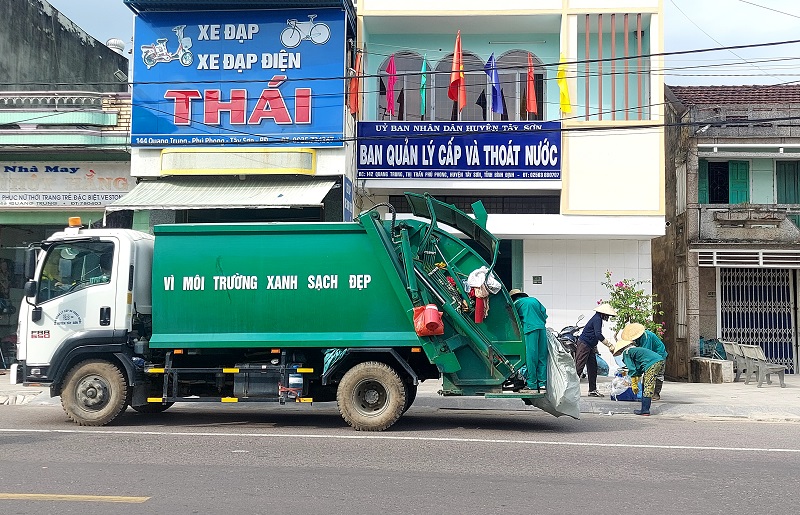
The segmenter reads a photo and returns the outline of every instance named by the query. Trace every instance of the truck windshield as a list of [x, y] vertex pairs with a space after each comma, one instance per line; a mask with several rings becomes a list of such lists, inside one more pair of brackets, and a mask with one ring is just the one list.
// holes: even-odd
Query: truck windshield
[[68, 242], [58, 243], [50, 247], [45, 259], [37, 297], [37, 302], [43, 302], [86, 287], [110, 282], [112, 272], [114, 249], [114, 244], [110, 242], [85, 242]]

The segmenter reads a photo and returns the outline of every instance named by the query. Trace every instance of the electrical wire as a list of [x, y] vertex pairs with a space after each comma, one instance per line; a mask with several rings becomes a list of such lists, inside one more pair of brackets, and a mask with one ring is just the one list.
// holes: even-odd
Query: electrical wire
[[[563, 63], [556, 61], [541, 64], [540, 67], [547, 69], [554, 69], [563, 64], [568, 67], [591, 64], [640, 59], [649, 59], [655, 57], [686, 55], [751, 48], [764, 48], [796, 44], [800, 43], [800, 39], [757, 43], [676, 51], [624, 56], [597, 58], [590, 58], [567, 61]], [[104, 81], [88, 82], [57, 82], [28, 81], [24, 82], [0, 82], [0, 87], [15, 86], [48, 85], [55, 87], [79, 85], [119, 85], [119, 82]], [[206, 84], [264, 82], [263, 78], [246, 80], [236, 79], [224, 80], [160, 81], [138, 81], [128, 82], [132, 85], [163, 84]], [[363, 79], [381, 77], [382, 73], [372, 74], [363, 73], [358, 75], [349, 75], [330, 77], [309, 77], [298, 79], [288, 78], [283, 82], [302, 81], [314, 81], [347, 80], [354, 78]], [[450, 75], [451, 69], [437, 71], [433, 69], [424, 73], [428, 75]], [[521, 69], [518, 64], [503, 66], [497, 66], [497, 71]], [[464, 69], [464, 73], [476, 72], [484, 72], [482, 63], [474, 68]], [[396, 76], [405, 76], [422, 75], [422, 71], [408, 71]], [[368, 55], [384, 55], [372, 53]], [[390, 57], [390, 53], [384, 57]]]
[[782, 11], [772, 8], [761, 5], [750, 1], [744, 0], [738, 0], [741, 2], [747, 4], [767, 10], [771, 11], [788, 16], [796, 18], [800, 18], [800, 16]]
[[[677, 4], [674, 0], [670, 0], [673, 6], [690, 22], [708, 37], [717, 44], [721, 46], [725, 46], [711, 35], [704, 29], [688, 16]], [[756, 65], [748, 61], [732, 50], [729, 50], [732, 54], [744, 62], [752, 65], [757, 69], [766, 74], [767, 72]]]
[[[562, 127], [551, 131], [562, 133], [573, 133], [577, 135], [590, 134], [599, 132], [636, 130], [640, 132], [648, 130], [657, 131], [673, 127], [700, 127], [708, 124], [709, 120], [704, 120], [689, 122], [663, 123], [653, 123], [642, 119], [639, 123], [627, 123], [623, 125], [618, 124]], [[539, 132], [532, 130], [502, 130], [496, 131], [491, 130], [481, 131], [457, 131], [448, 132], [448, 136], [491, 134], [524, 134], [528, 132]], [[752, 124], [800, 120], [800, 116], [787, 116], [752, 119], [748, 119], [747, 123]], [[258, 137], [263, 135], [224, 127], [219, 127], [195, 121], [192, 123], [211, 128], [215, 131], [222, 130], [232, 134]], [[335, 138], [327, 143], [346, 143], [360, 141], [357, 136], [348, 137], [344, 136], [340, 138]], [[488, 121], [440, 121], [436, 123], [459, 125], [470, 124], [484, 124]], [[430, 138], [430, 134], [422, 134], [404, 135], [402, 137], [409, 140]], [[284, 146], [285, 142], [277, 141], [258, 142], [259, 146], [267, 147], [275, 145]], [[371, 137], [370, 141], [390, 140], [399, 138], [397, 135]], [[111, 145], [99, 143], [83, 145], [81, 147], [121, 147], [118, 145]], [[235, 143], [224, 143], [228, 147], [242, 146], [253, 146], [248, 143]], [[534, 125], [542, 121], [514, 122], [509, 121], [508, 124], [529, 124]], [[52, 145], [20, 145], [21, 148], [30, 147], [53, 146]], [[171, 115], [171, 113], [155, 110], [148, 108], [157, 113]], [[130, 145], [139, 148], [158, 148], [139, 145]], [[584, 117], [577, 116], [572, 118], [562, 119], [568, 121]], [[659, 103], [652, 106], [659, 106], [665, 103]], [[208, 134], [218, 134], [209, 131]]]

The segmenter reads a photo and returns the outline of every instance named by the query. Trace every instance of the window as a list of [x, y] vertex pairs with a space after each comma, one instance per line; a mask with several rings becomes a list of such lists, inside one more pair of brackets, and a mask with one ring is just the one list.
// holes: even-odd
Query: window
[[687, 294], [686, 271], [685, 265], [680, 265], [677, 269], [677, 295], [676, 302], [677, 306], [676, 313], [676, 338], [686, 338], [687, 334]]
[[[379, 96], [378, 109], [378, 120], [421, 120], [428, 119], [431, 108], [430, 91], [431, 73], [426, 74], [427, 81], [426, 88], [426, 107], [424, 116], [421, 110], [421, 74], [423, 57], [417, 53], [406, 51], [395, 53], [396, 82], [394, 86], [394, 116], [388, 110], [388, 100], [387, 93], [389, 76], [386, 70], [389, 63], [389, 57], [382, 63], [379, 70], [378, 85]], [[426, 66], [426, 70], [430, 70], [430, 66]]]
[[466, 104], [459, 115], [457, 103], [448, 97], [448, 91], [450, 80], [450, 73], [452, 69], [453, 54], [448, 55], [440, 61], [436, 67], [433, 78], [434, 88], [434, 108], [433, 119], [437, 121], [453, 121], [457, 120], [468, 121], [481, 121], [486, 120], [486, 100], [488, 77], [483, 68], [484, 64], [482, 60], [472, 53], [464, 51], [462, 55], [462, 60], [465, 78]]
[[687, 176], [685, 163], [681, 163], [676, 166], [676, 200], [675, 198], [676, 206], [676, 215], [682, 215], [686, 210], [686, 205], [687, 201], [686, 194], [686, 186]]
[[380, 65], [377, 89], [379, 93], [377, 120], [417, 121], [422, 120], [449, 121], [494, 121], [509, 120], [513, 121], [542, 120], [544, 113], [544, 67], [539, 59], [534, 56], [533, 61], [535, 71], [534, 78], [538, 114], [527, 113], [527, 51], [513, 49], [497, 58], [498, 74], [505, 106], [505, 114], [493, 112], [491, 102], [491, 83], [484, 69], [484, 62], [473, 53], [463, 51], [462, 60], [465, 74], [466, 104], [459, 114], [457, 103], [448, 97], [453, 54], [448, 55], [432, 68], [430, 62], [426, 62], [425, 112], [422, 114], [421, 73], [424, 57], [414, 51], [402, 51], [394, 54], [396, 74], [394, 89], [394, 115], [388, 111], [388, 76], [387, 70], [390, 58], [386, 58]]
[[[777, 204], [800, 204], [800, 162], [796, 161], [776, 161], [776, 182]], [[800, 229], [800, 215], [792, 214], [787, 217]]]
[[698, 175], [698, 202], [702, 204], [736, 204], [748, 202], [750, 189], [749, 172], [749, 162], [745, 161], [711, 162], [700, 160]]
[[[472, 204], [479, 200], [483, 203], [484, 207], [489, 214], [560, 214], [560, 197], [555, 195], [509, 196], [501, 196], [481, 195], [477, 196], [455, 195], [442, 195], [435, 197], [441, 201], [452, 205], [466, 213], [472, 213]], [[395, 207], [398, 212], [406, 213], [411, 212], [404, 195], [389, 195], [389, 203]]]
[[800, 162], [796, 161], [776, 161], [777, 204], [800, 204]]
[[709, 204], [729, 204], [729, 176], [727, 163], [709, 163], [708, 168], [708, 178]]
[[114, 244], [109, 242], [87, 242], [60, 243], [52, 246], [48, 251], [43, 268], [41, 280], [39, 286], [37, 301], [42, 302], [64, 295], [71, 292], [95, 285], [109, 283], [112, 275]]
[[519, 121], [536, 120], [543, 120], [544, 108], [544, 75], [536, 71], [544, 69], [540, 60], [532, 55], [532, 61], [534, 69], [534, 87], [537, 109], [537, 114], [527, 112], [527, 91], [528, 51], [514, 50], [502, 55], [497, 61], [497, 65], [503, 96], [506, 106], [506, 113], [502, 115], [492, 111], [492, 120], [498, 121], [503, 120]]

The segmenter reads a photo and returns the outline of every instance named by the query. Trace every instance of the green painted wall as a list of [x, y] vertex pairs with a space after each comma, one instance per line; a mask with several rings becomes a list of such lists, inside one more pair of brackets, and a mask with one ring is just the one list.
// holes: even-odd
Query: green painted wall
[[150, 220], [150, 210], [144, 210], [140, 211], [134, 211], [132, 229], [151, 234], [153, 232]]
[[49, 225], [66, 226], [68, 222], [68, 217], [79, 216], [84, 224], [94, 223], [103, 219], [103, 211], [73, 211], [63, 207], [63, 211], [0, 211], [0, 225]]
[[772, 159], [753, 159], [751, 162], [751, 173], [752, 189], [751, 202], [755, 204], [770, 204], [775, 203], [774, 162]]

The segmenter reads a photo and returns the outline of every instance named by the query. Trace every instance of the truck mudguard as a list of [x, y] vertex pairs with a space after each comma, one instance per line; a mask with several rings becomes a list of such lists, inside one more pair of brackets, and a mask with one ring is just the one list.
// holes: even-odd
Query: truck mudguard
[[321, 384], [327, 385], [330, 377], [334, 375], [346, 361], [347, 355], [358, 353], [385, 354], [389, 356], [388, 364], [392, 364], [399, 365], [408, 375], [411, 380], [411, 384], [416, 385], [420, 382], [417, 374], [407, 361], [398, 354], [394, 349], [380, 348], [350, 348], [346, 349], [330, 349], [336, 355], [329, 360], [326, 352], [325, 367], [321, 379]]
[[[127, 336], [125, 331], [109, 329], [111, 330], [100, 330], [76, 332], [64, 341], [54, 354], [46, 377], [51, 381], [51, 395], [56, 396], [60, 394], [61, 386], [65, 375], [73, 364], [89, 356], [104, 355], [122, 353], [126, 350]], [[128, 377], [134, 382], [133, 369], [128, 370], [126, 365], [126, 371], [131, 372]], [[130, 365], [130, 357], [123, 362], [127, 361]]]

